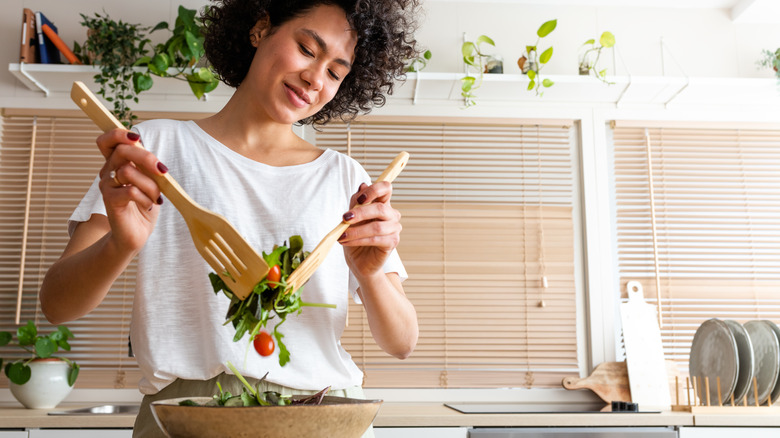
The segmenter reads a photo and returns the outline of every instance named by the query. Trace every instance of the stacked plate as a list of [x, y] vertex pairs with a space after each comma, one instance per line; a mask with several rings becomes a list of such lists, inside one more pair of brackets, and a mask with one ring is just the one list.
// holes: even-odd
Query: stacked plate
[[747, 321], [744, 325], [732, 320], [722, 320], [713, 318], [704, 322], [697, 330], [692, 343], [690, 355], [689, 370], [701, 402], [706, 405], [732, 404], [740, 405], [745, 404], [756, 405], [756, 395], [759, 404], [775, 403], [780, 395], [780, 328], [773, 322], [766, 320]]

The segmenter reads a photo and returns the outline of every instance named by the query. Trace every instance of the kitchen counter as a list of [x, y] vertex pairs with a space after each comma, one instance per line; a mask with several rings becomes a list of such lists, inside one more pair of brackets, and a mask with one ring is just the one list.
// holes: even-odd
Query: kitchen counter
[[[464, 414], [447, 407], [440, 403], [413, 403], [385, 402], [381, 408], [374, 422], [374, 427], [430, 427], [511, 426], [688, 426], [743, 426], [780, 427], [780, 415], [753, 415], [737, 414], [703, 415], [684, 412], [640, 413], [554, 413], [532, 414]], [[133, 428], [134, 415], [103, 415], [51, 416], [47, 415], [48, 410], [35, 410], [25, 409], [15, 403], [0, 404], [0, 429], [23, 428]], [[55, 410], [67, 410], [96, 405], [79, 403], [75, 404], [64, 403]]]

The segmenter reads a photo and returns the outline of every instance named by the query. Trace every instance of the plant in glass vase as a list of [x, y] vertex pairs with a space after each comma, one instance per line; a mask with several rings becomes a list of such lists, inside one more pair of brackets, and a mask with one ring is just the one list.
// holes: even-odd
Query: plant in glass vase
[[604, 49], [614, 47], [615, 43], [615, 36], [610, 32], [606, 31], [601, 34], [597, 45], [595, 39], [590, 39], [583, 43], [579, 59], [579, 75], [588, 75], [592, 72], [599, 80], [608, 84], [613, 84], [613, 82], [609, 82], [606, 78], [607, 69], [596, 70], [601, 54]]
[[762, 57], [757, 63], [760, 67], [765, 68], [770, 68], [774, 70], [776, 76], [780, 81], [780, 48], [774, 51], [766, 50], [767, 49], [762, 50]]
[[[474, 91], [480, 87], [486, 67], [486, 61], [491, 56], [484, 51], [482, 44], [486, 44], [490, 46], [495, 46], [495, 42], [489, 37], [485, 35], [480, 35], [474, 42], [468, 41], [464, 42], [461, 48], [462, 58], [466, 71], [466, 75], [461, 79], [462, 97], [467, 108], [476, 104]], [[471, 74], [470, 69], [475, 68], [478, 74], [476, 77]]]
[[543, 91], [540, 92], [541, 87], [548, 88], [552, 86], [554, 82], [548, 78], [541, 78], [541, 70], [549, 61], [553, 54], [553, 47], [551, 46], [538, 54], [538, 46], [542, 38], [548, 36], [557, 26], [557, 19], [553, 19], [542, 24], [537, 31], [538, 39], [534, 45], [527, 45], [524, 53], [518, 60], [518, 66], [524, 74], [528, 75], [529, 81], [528, 90], [535, 90], [538, 96], [543, 96]]

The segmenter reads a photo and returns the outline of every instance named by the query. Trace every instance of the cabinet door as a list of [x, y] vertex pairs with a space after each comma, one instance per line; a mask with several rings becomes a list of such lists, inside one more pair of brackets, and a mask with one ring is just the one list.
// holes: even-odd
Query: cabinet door
[[0, 431], [0, 438], [28, 438], [28, 432], [23, 430], [21, 431]]
[[462, 427], [437, 427], [405, 428], [401, 427], [395, 428], [382, 428], [374, 427], [375, 438], [467, 438], [468, 434], [468, 428]]
[[780, 428], [741, 427], [680, 427], [679, 434], [679, 438], [731, 438], [735, 437], [764, 438], [777, 438], [780, 434]]
[[29, 429], [29, 438], [132, 438], [132, 429]]

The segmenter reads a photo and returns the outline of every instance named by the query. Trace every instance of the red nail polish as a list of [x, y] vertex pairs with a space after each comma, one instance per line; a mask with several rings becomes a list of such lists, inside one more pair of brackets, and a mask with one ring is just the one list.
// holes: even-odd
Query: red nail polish
[[365, 194], [361, 194], [357, 199], [358, 204], [362, 204], [365, 203], [366, 199], [367, 198]]
[[130, 132], [127, 133], [127, 137], [129, 140], [134, 142], [139, 140], [140, 139], [140, 135], [138, 133], [130, 131]]
[[163, 204], [163, 200], [162, 196], [159, 196], [156, 202], [158, 205], [162, 205]]
[[348, 221], [354, 218], [355, 217], [354, 213], [350, 212], [348, 212], [343, 215], [343, 219], [344, 221]]
[[168, 171], [168, 169], [163, 163], [159, 162], [157, 164], [157, 169], [162, 173], [167, 173]]

